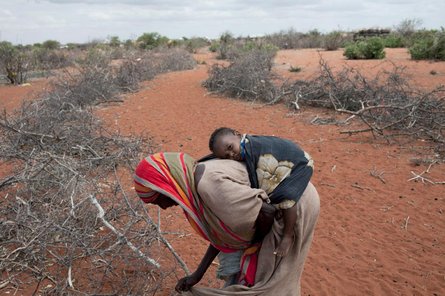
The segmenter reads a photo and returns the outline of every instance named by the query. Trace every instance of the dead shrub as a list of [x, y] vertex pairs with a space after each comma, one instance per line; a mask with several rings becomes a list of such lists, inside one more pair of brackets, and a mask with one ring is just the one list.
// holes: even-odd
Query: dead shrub
[[149, 80], [153, 79], [156, 75], [168, 72], [188, 70], [192, 69], [196, 66], [196, 62], [190, 53], [183, 49], [177, 48], [170, 49], [163, 49], [162, 51], [136, 52], [132, 52], [126, 56], [116, 70], [114, 79], [114, 83], [118, 86], [121, 91], [135, 91], [141, 81]]
[[[154, 294], [159, 288], [164, 278], [175, 271], [175, 266], [170, 270], [161, 268], [151, 256], [154, 248], [168, 248], [186, 272], [187, 268], [171, 247], [149, 215], [138, 198], [129, 198], [121, 179], [129, 179], [136, 163], [140, 160], [142, 151], [146, 154], [151, 152], [151, 142], [139, 137], [125, 137], [107, 130], [93, 114], [92, 106], [119, 94], [120, 87], [116, 83], [116, 69], [110, 66], [108, 56], [92, 54], [59, 80], [50, 91], [26, 103], [11, 115], [4, 113], [0, 116], [0, 160], [14, 164], [14, 168], [0, 183], [0, 190], [4, 194], [0, 206], [0, 269], [4, 289], [18, 289], [35, 285], [35, 293], [47, 295], [77, 294], [140, 295]], [[152, 242], [162, 241], [161, 246]]]
[[[131, 139], [112, 134], [104, 129], [87, 108], [76, 107], [64, 97], [48, 94], [41, 100], [36, 100], [26, 104], [10, 118], [5, 114], [0, 118], [1, 134], [0, 155], [3, 161], [13, 162], [16, 169], [1, 184], [1, 190], [9, 196], [0, 206], [1, 218], [0, 230], [2, 246], [0, 270], [8, 274], [7, 279], [18, 288], [27, 284], [22, 282], [26, 274], [32, 275], [30, 282], [50, 281], [52, 288], [45, 292], [59, 294], [68, 290], [79, 291], [89, 294], [111, 292], [119, 294], [137, 290], [141, 293], [150, 291], [148, 283], [143, 281], [134, 286], [128, 284], [141, 279], [148, 272], [160, 276], [153, 263], [149, 268], [147, 257], [141, 254], [150, 254], [149, 247], [156, 238], [156, 228], [151, 224], [143, 223], [142, 215], [134, 215], [135, 210], [141, 212], [141, 204], [128, 199], [120, 183], [121, 174], [125, 171], [129, 175], [135, 162], [140, 156], [142, 140], [135, 138]], [[113, 224], [117, 231], [110, 231], [100, 218], [98, 204], [105, 210], [103, 218]], [[127, 242], [139, 247], [141, 253], [134, 254]], [[133, 273], [124, 275], [123, 270], [135, 269]]]
[[327, 64], [321, 59], [321, 74], [311, 81], [296, 81], [292, 87], [296, 95], [295, 99], [287, 102], [297, 107], [299, 102], [310, 105], [329, 108], [350, 115], [347, 121], [357, 117], [367, 126], [363, 129], [342, 131], [342, 133], [353, 134], [364, 132], [370, 132], [376, 136], [382, 136], [389, 140], [398, 137], [432, 140], [442, 146], [445, 141], [445, 89], [440, 87], [428, 92], [414, 89], [408, 78], [404, 75], [403, 68], [396, 67], [391, 71], [385, 71], [376, 75], [374, 79], [368, 79], [357, 70], [352, 68], [345, 68], [335, 75]]
[[203, 84], [210, 92], [225, 95], [230, 97], [239, 98], [251, 101], [255, 101], [274, 102], [284, 95], [282, 86], [276, 85], [279, 84], [278, 77], [271, 72], [274, 54], [268, 51], [260, 50], [253, 50], [244, 53], [239, 57], [234, 60], [232, 64], [228, 66], [224, 66], [216, 64], [212, 66], [207, 80]]
[[34, 60], [36, 70], [37, 69], [47, 71], [54, 69], [57, 69], [70, 66], [72, 65], [72, 61], [70, 57], [66, 51], [61, 50], [57, 50], [45, 48], [35, 48], [32, 53]]
[[152, 67], [156, 70], [157, 74], [175, 71], [180, 71], [193, 69], [196, 65], [196, 62], [191, 54], [187, 51], [183, 49], [179, 48], [171, 48], [167, 49], [162, 49], [161, 51], [157, 51], [149, 52], [145, 57], [146, 60], [151, 62]]

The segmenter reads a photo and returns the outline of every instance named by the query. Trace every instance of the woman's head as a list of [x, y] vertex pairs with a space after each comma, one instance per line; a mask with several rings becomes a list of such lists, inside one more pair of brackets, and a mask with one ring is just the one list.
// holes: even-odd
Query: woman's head
[[156, 153], [141, 160], [136, 168], [134, 176], [135, 191], [144, 203], [148, 203], [155, 204], [164, 209], [175, 205], [188, 204], [188, 200], [192, 194], [190, 187], [193, 186], [193, 171], [195, 160], [189, 156], [183, 153]]
[[237, 131], [233, 129], [225, 127], [222, 127], [215, 130], [211, 135], [209, 142], [209, 148], [213, 153], [217, 157], [223, 159], [230, 159], [240, 161], [242, 160], [241, 155], [240, 140], [241, 142], [241, 134]]
[[157, 205], [164, 210], [170, 207], [178, 205], [177, 203], [170, 198], [165, 196], [159, 193], [158, 198], [157, 198], [153, 201], [150, 203]]
[[175, 201], [159, 192], [152, 189], [141, 184], [135, 180], [135, 190], [138, 195], [144, 203], [148, 203], [157, 205], [163, 209], [166, 209], [177, 204]]

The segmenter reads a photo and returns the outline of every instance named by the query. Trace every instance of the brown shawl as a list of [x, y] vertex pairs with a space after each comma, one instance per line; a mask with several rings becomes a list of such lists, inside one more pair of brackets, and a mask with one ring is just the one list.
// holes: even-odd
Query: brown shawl
[[[282, 258], [276, 257], [273, 253], [282, 235], [284, 225], [282, 219], [276, 220], [270, 233], [264, 238], [259, 255], [257, 271], [255, 280], [256, 284], [252, 287], [237, 285], [230, 286], [224, 289], [193, 287], [191, 291], [183, 294], [184, 295], [215, 296], [220, 295], [265, 295], [290, 296], [300, 296], [300, 281], [303, 270], [304, 263], [308, 253], [311, 243], [319, 213], [319, 196], [314, 186], [310, 182], [296, 205], [298, 208], [298, 218], [294, 230], [294, 242], [287, 256]], [[214, 198], [220, 193], [216, 190]], [[238, 216], [237, 221], [245, 216]], [[220, 189], [224, 189], [224, 186], [219, 185]], [[247, 177], [247, 170], [245, 174]]]

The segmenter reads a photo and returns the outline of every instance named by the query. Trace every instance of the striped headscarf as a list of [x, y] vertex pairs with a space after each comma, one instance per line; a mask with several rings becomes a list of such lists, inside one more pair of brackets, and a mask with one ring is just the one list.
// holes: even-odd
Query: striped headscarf
[[162, 198], [169, 197], [174, 201], [182, 208], [187, 219], [196, 232], [202, 237], [207, 240], [215, 247], [221, 251], [226, 252], [232, 252], [240, 249], [244, 249], [250, 246], [250, 241], [244, 240], [231, 231], [229, 227], [222, 222], [201, 200], [195, 189], [194, 174], [194, 169], [196, 162], [193, 158], [184, 153], [157, 153], [144, 158], [139, 164], [136, 169], [134, 178], [135, 184], [135, 189], [140, 198], [147, 203], [153, 202], [157, 198]]

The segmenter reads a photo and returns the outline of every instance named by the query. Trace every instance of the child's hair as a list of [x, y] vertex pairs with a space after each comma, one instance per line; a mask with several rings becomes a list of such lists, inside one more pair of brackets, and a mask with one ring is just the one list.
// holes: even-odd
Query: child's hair
[[225, 127], [220, 127], [213, 131], [213, 132], [210, 137], [209, 142], [209, 148], [213, 153], [215, 143], [219, 137], [221, 137], [227, 135], [239, 135], [241, 134], [237, 131], [231, 128]]

